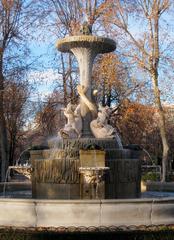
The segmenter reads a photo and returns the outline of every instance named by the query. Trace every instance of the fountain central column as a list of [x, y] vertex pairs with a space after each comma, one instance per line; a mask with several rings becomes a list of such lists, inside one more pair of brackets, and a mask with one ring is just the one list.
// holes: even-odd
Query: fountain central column
[[[91, 82], [92, 68], [94, 60], [97, 54], [94, 50], [95, 49], [85, 48], [72, 48], [71, 50], [77, 59], [79, 65], [80, 77], [80, 85], [84, 87], [85, 91], [85, 94], [89, 101], [92, 102], [92, 84]], [[84, 103], [82, 99], [80, 101], [81, 108], [82, 124], [83, 122], [82, 136], [85, 137], [91, 137], [90, 125], [91, 119], [92, 121], [92, 116], [90, 111], [86, 104]]]
[[[79, 36], [73, 36], [67, 37], [58, 41], [57, 46], [58, 50], [62, 52], [70, 52], [74, 54], [77, 59], [79, 65], [80, 75], [80, 83], [81, 87], [84, 89], [85, 97], [89, 100], [87, 101], [92, 102], [92, 83], [91, 79], [93, 62], [97, 54], [110, 52], [115, 50], [116, 45], [114, 41], [110, 39], [89, 35], [81, 35]], [[80, 103], [82, 122], [83, 126], [82, 131], [82, 137], [92, 137], [92, 134], [90, 128], [90, 123], [92, 119], [92, 114], [90, 110], [83, 100], [82, 96], [80, 99]]]

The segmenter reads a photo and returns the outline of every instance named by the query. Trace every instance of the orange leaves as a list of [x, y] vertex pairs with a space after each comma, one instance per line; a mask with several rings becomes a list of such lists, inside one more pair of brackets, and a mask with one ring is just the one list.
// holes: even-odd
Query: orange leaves
[[98, 74], [100, 75], [99, 77], [105, 78], [110, 84], [114, 82], [116, 80], [117, 76], [118, 65], [119, 66], [121, 64], [118, 58], [115, 54], [111, 53], [112, 54], [106, 54], [101, 57], [98, 62]]
[[14, 0], [1, 0], [1, 2], [5, 10], [9, 10], [13, 7], [14, 3]]
[[124, 64], [120, 61], [117, 55], [113, 53], [109, 53], [111, 54], [106, 54], [101, 57], [98, 61], [94, 70], [95, 79], [101, 83], [101, 82], [105, 82], [106, 85], [110, 87], [115, 87], [119, 88], [123, 86], [126, 79], [126, 72]]
[[154, 122], [154, 107], [145, 105], [134, 102], [127, 102], [127, 101], [122, 105], [117, 121], [117, 125], [126, 144], [127, 143], [136, 143], [141, 144], [143, 136], [146, 135], [146, 136], [152, 132], [156, 127], [155, 123]]

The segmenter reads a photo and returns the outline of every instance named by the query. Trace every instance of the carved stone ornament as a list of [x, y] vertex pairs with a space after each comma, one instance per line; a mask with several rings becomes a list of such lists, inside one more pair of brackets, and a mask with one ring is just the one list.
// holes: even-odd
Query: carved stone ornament
[[77, 105], [77, 106], [70, 103], [69, 103], [66, 108], [62, 109], [64, 110], [64, 114], [67, 119], [67, 123], [64, 127], [63, 130], [62, 128], [58, 134], [59, 135], [63, 138], [79, 138], [81, 137], [82, 125], [82, 120], [80, 112], [80, 105]]

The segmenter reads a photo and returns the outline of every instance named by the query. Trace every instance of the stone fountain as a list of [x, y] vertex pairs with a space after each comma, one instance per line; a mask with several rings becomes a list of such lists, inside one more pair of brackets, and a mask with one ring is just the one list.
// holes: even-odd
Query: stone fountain
[[32, 174], [32, 199], [0, 199], [0, 206], [1, 210], [0, 219], [0, 227], [26, 231], [34, 230], [39, 231], [63, 233], [76, 232], [95, 232], [95, 237], [97, 232], [108, 233], [108, 231], [115, 232], [134, 227], [133, 229], [143, 230], [150, 226], [155, 227], [168, 225], [173, 226], [174, 198], [165, 199], [137, 199], [140, 195], [140, 183], [141, 175], [139, 155], [139, 151], [132, 150], [123, 148], [121, 141], [115, 129], [108, 122], [112, 110], [108, 107], [97, 106], [94, 100], [92, 93], [91, 75], [93, 62], [95, 57], [98, 53], [105, 53], [113, 51], [116, 46], [114, 41], [106, 38], [89, 35], [88, 27], [82, 35], [67, 37], [58, 41], [57, 48], [63, 52], [71, 52], [78, 58], [80, 73], [80, 84], [77, 89], [80, 97], [80, 101], [78, 105], [68, 104], [64, 111], [67, 122], [63, 129], [60, 130], [57, 140], [49, 143], [50, 149], [31, 150]]
[[[138, 152], [127, 149], [123, 149], [120, 139], [115, 129], [108, 123], [111, 112], [111, 108], [107, 107], [97, 106], [94, 100], [91, 77], [94, 60], [97, 55], [107, 53], [114, 51], [116, 47], [116, 43], [111, 39], [92, 35], [87, 26], [83, 26], [82, 34], [75, 36], [69, 36], [62, 39], [57, 42], [57, 47], [59, 51], [64, 52], [73, 53], [77, 59], [79, 65], [80, 77], [80, 85], [76, 87], [80, 98], [79, 104], [75, 105], [69, 103], [64, 110], [64, 114], [67, 119], [67, 124], [60, 131], [58, 135], [57, 141], [49, 142], [51, 149], [38, 151], [31, 151], [31, 156], [33, 168], [32, 180], [33, 194], [33, 198], [60, 199], [94, 199], [96, 195], [91, 193], [94, 186], [100, 193], [100, 198], [136, 198], [140, 196], [140, 188], [141, 170], [140, 161], [138, 158]], [[95, 181], [91, 181], [84, 183], [87, 175], [91, 175], [91, 179], [95, 179]], [[93, 149], [93, 151], [87, 148], [90, 146], [98, 146], [100, 150]], [[97, 192], [97, 199], [99, 197]]]

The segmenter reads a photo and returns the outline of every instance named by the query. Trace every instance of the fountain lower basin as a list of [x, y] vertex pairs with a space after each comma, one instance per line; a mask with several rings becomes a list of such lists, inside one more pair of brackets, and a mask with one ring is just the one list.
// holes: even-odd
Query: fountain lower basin
[[[66, 230], [66, 232], [77, 231], [84, 232], [89, 231], [94, 231], [103, 232], [103, 228], [106, 231], [112, 231], [124, 228], [132, 228], [136, 229], [150, 227], [150, 226], [157, 227], [161, 225], [165, 226], [174, 224], [174, 218], [173, 214], [174, 210], [174, 196], [158, 193], [155, 198], [155, 193], [149, 193], [149, 195], [142, 195], [146, 198], [136, 199], [103, 199], [81, 200], [58, 200], [20, 199], [20, 195], [17, 199], [5, 198], [0, 198], [0, 207], [1, 211], [0, 218], [0, 227], [3, 228], [13, 227], [16, 229], [33, 229], [41, 231], [47, 231], [60, 232]], [[82, 168], [81, 171], [95, 171], [95, 168]], [[19, 183], [18, 189], [22, 188]], [[102, 169], [108, 171], [107, 167]], [[100, 167], [97, 171], [101, 171]]]
[[136, 227], [140, 226], [165, 225], [174, 225], [174, 219], [173, 215], [174, 209], [174, 198], [170, 199], [163, 199], [157, 199], [111, 200], [39, 200], [33, 199], [29, 200], [19, 199], [0, 199], [0, 207], [1, 211], [0, 218], [0, 226], [23, 228], [44, 228], [48, 230], [51, 229], [56, 229], [67, 228], [69, 232], [73, 228], [81, 229], [82, 232], [88, 228], [93, 227], [93, 229], [97, 228], [102, 231], [102, 226], [109, 228], [128, 226], [126, 227], [132, 226]]

